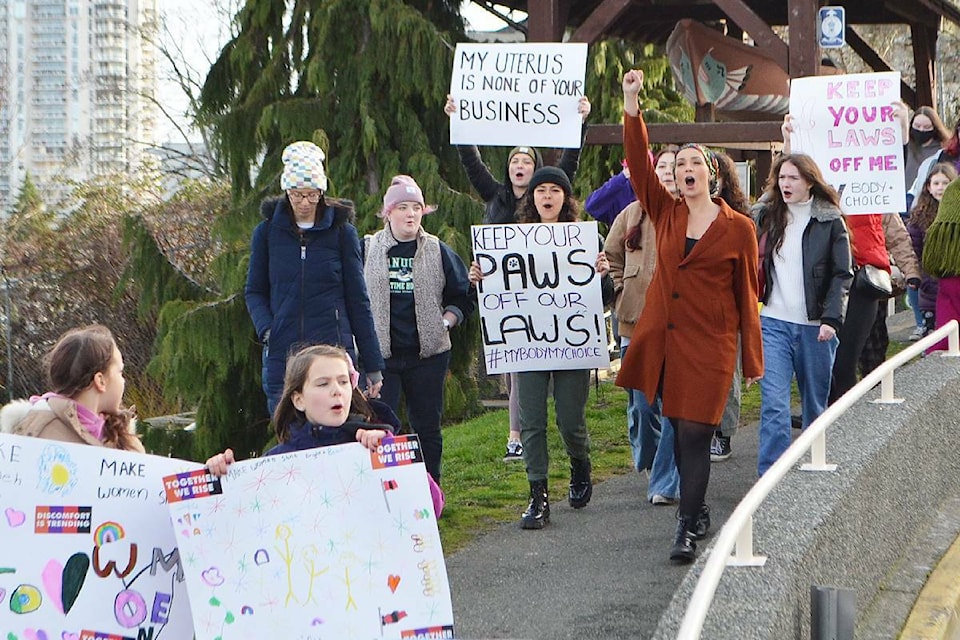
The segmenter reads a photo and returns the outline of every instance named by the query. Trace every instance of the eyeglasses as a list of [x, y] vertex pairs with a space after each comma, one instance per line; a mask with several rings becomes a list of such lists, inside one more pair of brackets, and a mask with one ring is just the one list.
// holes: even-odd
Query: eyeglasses
[[305, 193], [294, 191], [288, 191], [287, 193], [290, 198], [295, 201], [300, 201], [305, 200], [311, 203], [319, 203], [322, 194], [318, 191], [314, 191]]

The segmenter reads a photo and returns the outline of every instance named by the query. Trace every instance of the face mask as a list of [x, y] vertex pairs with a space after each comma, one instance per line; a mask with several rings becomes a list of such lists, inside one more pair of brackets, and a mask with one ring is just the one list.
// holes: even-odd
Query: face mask
[[911, 127], [910, 134], [910, 139], [914, 142], [921, 145], [926, 143], [933, 139], [936, 134], [936, 130], [922, 131]]

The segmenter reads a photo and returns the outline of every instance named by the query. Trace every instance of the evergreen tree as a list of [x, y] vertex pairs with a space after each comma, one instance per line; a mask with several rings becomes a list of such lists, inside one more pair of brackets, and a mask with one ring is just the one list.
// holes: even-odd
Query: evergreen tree
[[39, 191], [28, 172], [25, 176], [10, 216], [6, 232], [8, 240], [20, 240], [33, 236], [46, 234], [50, 232], [53, 219], [53, 213], [47, 210]]
[[[360, 235], [377, 231], [384, 223], [377, 217], [383, 192], [394, 174], [410, 173], [423, 188], [427, 201], [441, 205], [438, 213], [424, 219], [424, 225], [468, 260], [471, 252], [469, 226], [480, 221], [483, 207], [471, 194], [457, 154], [448, 141], [449, 121], [442, 108], [451, 78], [454, 42], [464, 39], [456, 0], [314, 0], [306, 1], [248, 0], [236, 17], [237, 35], [225, 45], [209, 72], [201, 93], [200, 124], [213, 132], [214, 149], [230, 173], [233, 209], [214, 223], [219, 243], [216, 292], [189, 299], [153, 293], [160, 306], [161, 336], [154, 371], [162, 373], [169, 392], [198, 402], [195, 456], [200, 458], [228, 445], [247, 453], [258, 450], [268, 437], [260, 376], [259, 350], [242, 296], [252, 228], [259, 222], [259, 200], [277, 191], [283, 147], [297, 139], [313, 140], [326, 151], [330, 194], [355, 201]], [[595, 106], [591, 121], [619, 122], [619, 84], [623, 69], [639, 63], [648, 74], [648, 100], [662, 99], [664, 118], [679, 118], [666, 64], [648, 48], [636, 48], [618, 42], [595, 45], [587, 85]], [[479, 335], [476, 315], [454, 334], [452, 374], [447, 380], [447, 419], [464, 418], [479, 407], [475, 376], [468, 373], [475, 364]], [[611, 150], [586, 151], [578, 180], [584, 194], [610, 176]], [[503, 167], [506, 149], [484, 150], [490, 167]], [[161, 252], [142, 251], [157, 258], [140, 266], [156, 275], [163, 271]]]
[[[440, 204], [440, 213], [425, 219], [425, 227], [469, 257], [469, 225], [480, 220], [480, 203], [459, 191], [467, 187], [456, 152], [447, 142], [448, 120], [442, 109], [452, 68], [452, 43], [464, 35], [456, 1], [332, 0], [289, 3], [265, 0], [249, 0], [237, 15], [238, 35], [226, 44], [209, 72], [201, 96], [201, 121], [213, 131], [215, 148], [231, 176], [233, 210], [215, 222], [221, 249], [215, 266], [218, 279], [217, 293], [190, 300], [153, 293], [162, 306], [160, 336], [154, 367], [171, 393], [198, 402], [194, 455], [199, 458], [228, 445], [246, 453], [260, 449], [268, 438], [264, 397], [260, 389], [260, 353], [242, 296], [251, 230], [259, 220], [259, 200], [278, 191], [282, 148], [296, 139], [316, 141], [327, 153], [330, 194], [355, 200], [359, 233], [373, 233], [384, 223], [376, 216], [382, 194], [394, 174], [405, 173], [415, 176], [429, 201]], [[447, 417], [460, 419], [480, 407], [473, 375], [453, 375], [447, 383]], [[478, 331], [475, 318], [456, 333], [452, 369], [464, 373], [473, 361]], [[159, 251], [142, 251], [141, 268], [158, 275], [165, 270]]]

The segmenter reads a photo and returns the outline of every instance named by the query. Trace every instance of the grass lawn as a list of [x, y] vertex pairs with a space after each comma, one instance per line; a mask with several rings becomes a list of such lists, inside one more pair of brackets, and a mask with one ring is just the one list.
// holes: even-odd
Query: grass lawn
[[[443, 485], [447, 502], [439, 526], [445, 552], [450, 553], [470, 542], [475, 536], [506, 522], [517, 522], [527, 503], [529, 489], [522, 461], [506, 463], [502, 461], [508, 430], [508, 414], [506, 410], [495, 410], [463, 423], [444, 428]], [[587, 405], [587, 425], [591, 440], [591, 457], [595, 482], [617, 475], [631, 472], [631, 455], [626, 428], [626, 392], [606, 380], [598, 387], [592, 386]], [[556, 426], [551, 402], [549, 417], [548, 438], [550, 461], [550, 496], [553, 501], [565, 500], [569, 476], [569, 463]]]

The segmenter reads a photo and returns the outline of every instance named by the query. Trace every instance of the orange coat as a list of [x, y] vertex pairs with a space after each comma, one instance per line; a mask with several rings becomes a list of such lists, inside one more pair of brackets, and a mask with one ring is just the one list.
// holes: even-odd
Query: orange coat
[[758, 250], [754, 222], [733, 210], [720, 198], [714, 199], [721, 211], [687, 257], [683, 257], [689, 210], [684, 200], [675, 198], [661, 184], [649, 159], [647, 130], [642, 118], [624, 115], [624, 144], [633, 187], [644, 210], [656, 225], [657, 265], [642, 314], [637, 323], [617, 380], [619, 386], [642, 390], [648, 399], [654, 397], [662, 378], [663, 415], [714, 425], [720, 423], [735, 369], [738, 332], [742, 338], [742, 371], [745, 378], [763, 376], [762, 344], [758, 307]]

